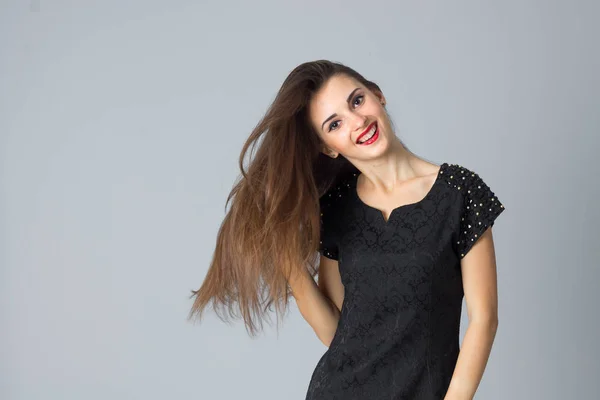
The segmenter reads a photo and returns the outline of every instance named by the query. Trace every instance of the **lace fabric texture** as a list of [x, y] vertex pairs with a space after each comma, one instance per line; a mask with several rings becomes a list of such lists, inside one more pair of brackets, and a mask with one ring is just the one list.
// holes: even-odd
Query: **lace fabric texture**
[[333, 400], [398, 399], [423, 400], [444, 399], [459, 354], [459, 328], [463, 295], [460, 262], [486, 230], [504, 210], [504, 206], [478, 174], [460, 165], [443, 163], [432, 187], [423, 199], [415, 203], [403, 205], [393, 210], [386, 222], [380, 211], [362, 202], [356, 191], [357, 173], [344, 179], [321, 198], [321, 231], [320, 254], [338, 261], [345, 295], [337, 330], [330, 346], [317, 363], [307, 390], [306, 400]]

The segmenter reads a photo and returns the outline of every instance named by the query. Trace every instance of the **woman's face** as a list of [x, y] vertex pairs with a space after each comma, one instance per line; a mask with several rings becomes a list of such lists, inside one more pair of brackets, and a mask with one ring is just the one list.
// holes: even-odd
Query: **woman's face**
[[367, 160], [380, 155], [390, 146], [393, 135], [390, 122], [384, 108], [385, 98], [381, 93], [374, 93], [354, 79], [346, 75], [336, 75], [329, 79], [310, 101], [309, 110], [311, 122], [326, 146], [322, 151], [329, 156], [341, 154], [349, 160]]

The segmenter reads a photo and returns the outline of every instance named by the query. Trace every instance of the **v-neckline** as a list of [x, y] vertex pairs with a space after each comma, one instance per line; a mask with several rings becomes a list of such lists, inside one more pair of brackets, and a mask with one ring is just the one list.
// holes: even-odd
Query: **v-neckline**
[[423, 198], [416, 202], [404, 204], [396, 207], [391, 210], [387, 220], [385, 219], [384, 214], [381, 210], [366, 203], [362, 200], [358, 194], [357, 186], [358, 178], [361, 174], [360, 171], [354, 175], [353, 189], [352, 191], [355, 197], [361, 205], [377, 213], [385, 226], [388, 226], [394, 214], [402, 210], [414, 207], [423, 203], [431, 196], [439, 182], [441, 181], [441, 176], [448, 165], [448, 163], [444, 162], [439, 167], [437, 175], [432, 185], [427, 192]]

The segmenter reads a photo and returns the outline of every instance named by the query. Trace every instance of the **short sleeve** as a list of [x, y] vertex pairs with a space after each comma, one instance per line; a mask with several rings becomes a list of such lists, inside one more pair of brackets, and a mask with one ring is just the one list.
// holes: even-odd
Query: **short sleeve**
[[335, 209], [331, 201], [331, 196], [326, 193], [320, 200], [320, 235], [319, 252], [323, 255], [331, 259], [338, 260], [339, 256], [337, 241], [335, 230], [336, 226], [335, 219]]
[[457, 252], [460, 259], [463, 259], [477, 241], [488, 228], [493, 226], [496, 219], [504, 210], [504, 206], [500, 201], [496, 195], [477, 173], [464, 167], [460, 167], [455, 173], [459, 187], [462, 184], [459, 188], [462, 193], [461, 202], [459, 209], [460, 214], [459, 227], [459, 231], [457, 235]]

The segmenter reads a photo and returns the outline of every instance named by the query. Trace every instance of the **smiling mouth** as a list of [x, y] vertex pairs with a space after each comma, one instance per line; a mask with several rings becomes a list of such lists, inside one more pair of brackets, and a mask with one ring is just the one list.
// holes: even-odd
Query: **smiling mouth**
[[366, 131], [359, 136], [356, 141], [357, 144], [362, 144], [371, 139], [376, 133], [378, 131], [376, 122], [373, 122]]

